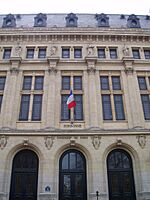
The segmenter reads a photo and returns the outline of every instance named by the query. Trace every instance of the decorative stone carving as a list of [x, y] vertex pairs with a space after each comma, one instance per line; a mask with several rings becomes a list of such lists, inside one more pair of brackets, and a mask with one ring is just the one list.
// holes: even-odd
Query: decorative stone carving
[[14, 54], [15, 52], [15, 57], [20, 57], [21, 56], [22, 48], [19, 44], [15, 47], [15, 51]]
[[57, 71], [56, 67], [49, 67], [48, 70], [49, 73], [52, 74], [56, 74], [57, 72]]
[[126, 57], [130, 56], [129, 47], [128, 47], [124, 45], [123, 50], [122, 48], [123, 54], [123, 56]]
[[50, 51], [50, 56], [55, 56], [58, 48], [55, 46], [51, 46]]
[[3, 135], [3, 136], [0, 137], [0, 149], [2, 150], [6, 147], [7, 143], [7, 141], [8, 137], [7, 137]]
[[137, 16], [133, 14], [129, 16], [127, 20], [127, 27], [132, 28], [140, 28], [141, 26], [140, 25], [139, 18], [137, 18]]
[[24, 140], [23, 138], [23, 144], [24, 146], [28, 146], [29, 144], [29, 139], [25, 138]]
[[70, 146], [75, 146], [76, 145], [75, 140], [76, 139], [70, 139]]
[[109, 27], [109, 17], [107, 17], [107, 15], [103, 13], [99, 14], [96, 14], [95, 17], [98, 22], [98, 27]]
[[140, 136], [137, 136], [138, 142], [141, 148], [144, 149], [146, 144], [146, 136], [142, 135], [138, 135]]
[[15, 15], [9, 14], [3, 19], [3, 23], [2, 27], [5, 28], [11, 28], [16, 27], [16, 20], [14, 16]]
[[70, 13], [70, 15], [69, 13], [65, 19], [66, 19], [66, 27], [77, 27], [77, 22], [78, 18], [74, 13]]
[[95, 149], [98, 150], [100, 146], [101, 143], [100, 139], [101, 141], [101, 137], [97, 135], [96, 135], [92, 137], [92, 143]]
[[34, 27], [46, 27], [47, 22], [46, 24], [47, 18], [46, 14], [38, 13], [40, 14], [36, 14], [38, 15], [34, 18]]
[[90, 44], [89, 44], [87, 48], [87, 54], [90, 58], [90, 56], [94, 56], [95, 50], [94, 51], [94, 46]]
[[52, 147], [54, 142], [54, 137], [52, 136], [48, 136], [46, 137], [45, 138], [45, 145], [49, 151]]
[[121, 138], [117, 138], [116, 140], [116, 144], [117, 146], [121, 146], [122, 145], [122, 141]]

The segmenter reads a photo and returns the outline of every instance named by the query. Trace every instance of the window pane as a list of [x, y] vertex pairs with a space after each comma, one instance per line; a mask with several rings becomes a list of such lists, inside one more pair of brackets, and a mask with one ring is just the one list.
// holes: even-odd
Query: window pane
[[62, 169], [68, 169], [68, 155], [70, 154], [66, 154], [63, 159], [62, 162]]
[[112, 120], [112, 113], [111, 106], [110, 95], [102, 95], [102, 99], [103, 111], [103, 119], [106, 120]]
[[76, 169], [76, 153], [71, 153], [69, 154], [70, 156], [70, 169]]
[[2, 77], [4, 76], [0, 77], [0, 90], [4, 90], [6, 77]]
[[112, 82], [113, 90], [121, 90], [120, 77], [118, 76], [113, 76], [112, 78]]
[[113, 49], [110, 49], [110, 58], [112, 59], [116, 59], [117, 57], [117, 51], [114, 47]]
[[29, 107], [30, 95], [22, 95], [21, 101], [20, 112], [19, 116], [19, 120], [22, 121], [28, 120]]
[[1, 110], [2, 103], [3, 95], [0, 95], [0, 112]]
[[105, 58], [105, 48], [98, 48], [98, 58]]
[[32, 116], [32, 120], [37, 121], [41, 120], [41, 116], [42, 104], [42, 95], [34, 95], [33, 101]]
[[63, 76], [62, 79], [62, 90], [70, 90], [70, 76]]
[[114, 95], [114, 100], [115, 108], [116, 116], [116, 120], [124, 120], [125, 118], [124, 111], [123, 102], [122, 95]]
[[150, 50], [144, 50], [145, 59], [150, 59]]
[[100, 79], [101, 86], [101, 90], [109, 90], [109, 81], [108, 76], [101, 76]]
[[46, 48], [39, 48], [39, 51], [38, 58], [45, 58], [46, 56]]
[[135, 59], [140, 59], [140, 56], [139, 49], [135, 49], [135, 51], [133, 48], [132, 52], [134, 60]]
[[44, 77], [42, 76], [36, 76], [35, 78], [35, 82], [34, 89], [37, 90], [43, 90], [43, 83]]
[[64, 175], [63, 188], [63, 194], [68, 195], [71, 193], [71, 179], [70, 175]]
[[27, 53], [26, 58], [34, 58], [34, 48], [32, 49], [27, 49]]
[[68, 48], [64, 49], [62, 49], [62, 58], [70, 58], [70, 49]]
[[67, 103], [68, 95], [62, 95], [61, 98], [61, 120], [69, 120], [70, 118], [70, 111], [67, 106]]
[[73, 80], [74, 82], [74, 90], [82, 90], [82, 77], [80, 76], [74, 76]]
[[142, 104], [143, 108], [144, 116], [146, 120], [150, 120], [150, 105], [149, 96], [147, 95], [141, 95]]
[[74, 58], [82, 58], [82, 49], [74, 49]]
[[32, 80], [32, 76], [26, 76], [24, 77], [23, 86], [23, 90], [31, 90]]
[[147, 90], [146, 80], [145, 77], [138, 77], [138, 81], [140, 90]]
[[11, 55], [11, 48], [6, 49], [8, 48], [4, 49], [3, 59], [9, 59]]
[[74, 95], [75, 100], [76, 104], [75, 108], [74, 109], [74, 119], [77, 120], [83, 120], [83, 108], [82, 99], [82, 95]]

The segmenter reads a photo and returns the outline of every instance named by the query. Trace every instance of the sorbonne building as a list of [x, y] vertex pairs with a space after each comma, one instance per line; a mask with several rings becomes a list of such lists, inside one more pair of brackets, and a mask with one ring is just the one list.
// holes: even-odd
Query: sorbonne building
[[[143, 16], [116, 14], [112, 15], [100, 14], [39, 14], [0, 15], [0, 200], [122, 200], [150, 200], [150, 16]], [[75, 108], [68, 109], [66, 102], [72, 89], [76, 104]]]

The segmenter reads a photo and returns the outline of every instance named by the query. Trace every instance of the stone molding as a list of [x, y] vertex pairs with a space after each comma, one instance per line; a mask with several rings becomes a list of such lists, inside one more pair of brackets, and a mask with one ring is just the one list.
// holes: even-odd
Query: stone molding
[[0, 149], [2, 150], [6, 147], [8, 138], [7, 136], [3, 135], [4, 136], [0, 136]]
[[146, 136], [144, 135], [139, 135], [138, 137], [137, 135], [137, 140], [140, 147], [143, 149], [145, 148], [147, 140], [146, 141]]
[[44, 138], [45, 140], [45, 145], [48, 150], [50, 150], [52, 148], [54, 141], [54, 136], [48, 136]]
[[96, 135], [92, 137], [91, 136], [93, 147], [96, 149], [94, 150], [98, 150], [100, 146], [101, 142], [100, 139], [101, 141], [101, 137], [97, 135]]

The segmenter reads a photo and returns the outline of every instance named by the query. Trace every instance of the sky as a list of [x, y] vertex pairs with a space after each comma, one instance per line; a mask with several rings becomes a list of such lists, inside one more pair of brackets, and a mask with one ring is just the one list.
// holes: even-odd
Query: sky
[[129, 14], [146, 15], [150, 15], [150, 0], [0, 0], [0, 14], [10, 14], [8, 13], [15, 14], [36, 14], [41, 12], [42, 13], [71, 13], [69, 12], [78, 13], [92, 13], [119, 14]]

